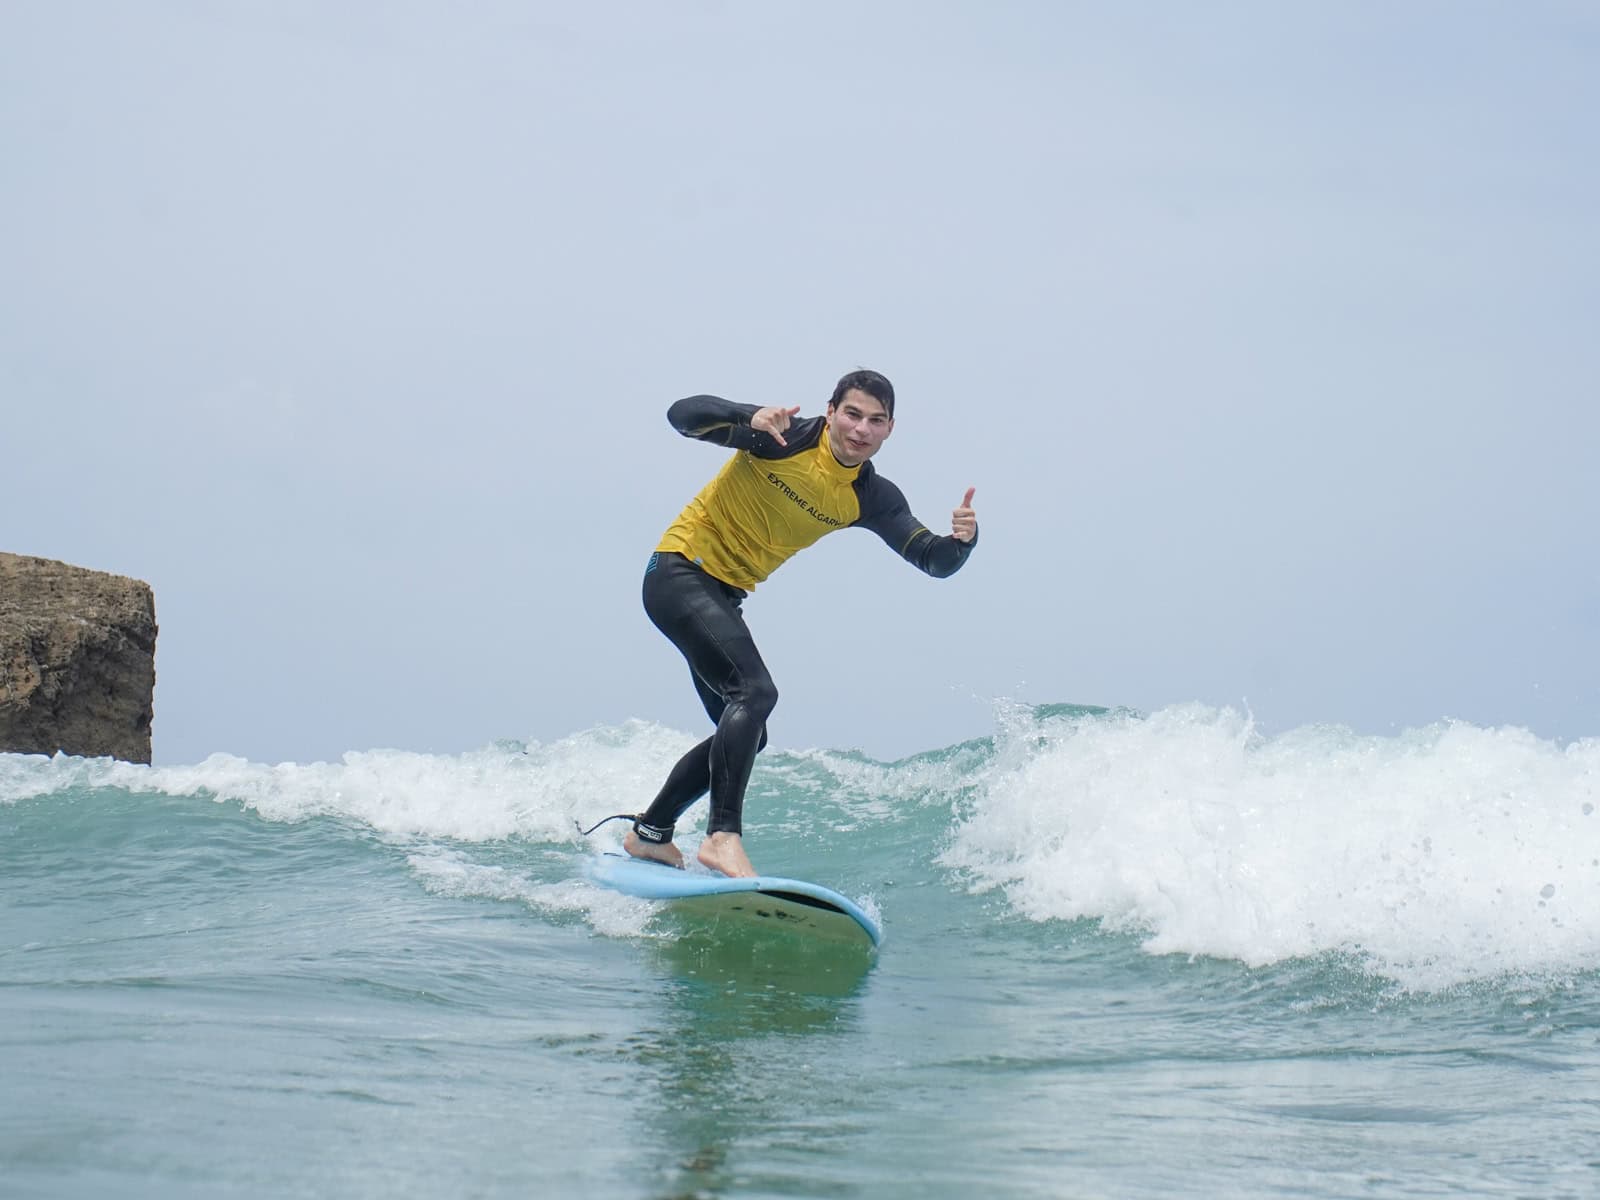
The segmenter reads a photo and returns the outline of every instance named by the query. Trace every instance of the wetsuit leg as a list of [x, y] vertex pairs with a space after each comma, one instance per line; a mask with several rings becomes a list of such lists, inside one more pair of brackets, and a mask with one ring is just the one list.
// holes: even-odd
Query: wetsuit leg
[[756, 754], [766, 743], [766, 721], [777, 701], [776, 689], [739, 610], [744, 593], [715, 579], [678, 554], [654, 554], [643, 584], [644, 606], [653, 623], [672, 641], [688, 662], [701, 702], [717, 728], [713, 736], [694, 747], [678, 761], [651, 807], [639, 819], [641, 825], [669, 831], [679, 815], [709, 790], [712, 810], [707, 832], [740, 832], [743, 798]]

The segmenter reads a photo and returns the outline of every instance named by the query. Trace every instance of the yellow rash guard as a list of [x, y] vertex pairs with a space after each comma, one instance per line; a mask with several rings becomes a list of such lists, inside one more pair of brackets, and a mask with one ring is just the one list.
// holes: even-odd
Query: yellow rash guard
[[835, 530], [856, 524], [873, 531], [901, 556], [930, 575], [943, 578], [961, 568], [975, 543], [933, 534], [912, 515], [899, 488], [876, 472], [871, 462], [848, 468], [836, 461], [825, 435], [826, 419], [820, 416], [793, 422], [785, 433], [785, 446], [748, 424], [758, 408], [703, 395], [678, 401], [668, 411], [669, 422], [683, 435], [736, 449], [717, 475], [689, 502], [663, 536], [656, 550], [683, 555], [723, 582], [748, 592], [794, 554]]

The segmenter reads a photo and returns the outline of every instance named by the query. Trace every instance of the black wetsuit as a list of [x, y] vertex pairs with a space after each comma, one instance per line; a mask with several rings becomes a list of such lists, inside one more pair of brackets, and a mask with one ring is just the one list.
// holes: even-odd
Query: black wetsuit
[[742, 801], [756, 753], [766, 744], [766, 721], [777, 701], [777, 691], [742, 616], [741, 603], [750, 590], [793, 553], [836, 529], [856, 525], [873, 531], [906, 560], [934, 577], [946, 577], [962, 567], [975, 543], [930, 533], [910, 512], [902, 493], [867, 462], [847, 468], [834, 459], [826, 434], [827, 420], [820, 416], [790, 423], [783, 445], [748, 424], [759, 408], [704, 395], [680, 400], [669, 409], [668, 419], [681, 434], [739, 450], [668, 528], [647, 566], [642, 589], [646, 614], [688, 660], [696, 690], [717, 731], [680, 758], [657, 797], [634, 826], [642, 839], [669, 842], [678, 816], [709, 790], [713, 801], [708, 833], [741, 831]]

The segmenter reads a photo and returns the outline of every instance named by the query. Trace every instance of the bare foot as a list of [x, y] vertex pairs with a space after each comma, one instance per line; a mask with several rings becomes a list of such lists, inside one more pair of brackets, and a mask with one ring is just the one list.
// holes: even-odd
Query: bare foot
[[743, 848], [741, 835], [733, 833], [719, 832], [708, 835], [702, 843], [697, 855], [698, 861], [703, 865], [731, 877], [755, 877], [757, 874]]
[[662, 863], [682, 870], [684, 864], [682, 854], [672, 842], [660, 843], [652, 843], [641, 838], [630, 829], [624, 836], [623, 847], [630, 856]]

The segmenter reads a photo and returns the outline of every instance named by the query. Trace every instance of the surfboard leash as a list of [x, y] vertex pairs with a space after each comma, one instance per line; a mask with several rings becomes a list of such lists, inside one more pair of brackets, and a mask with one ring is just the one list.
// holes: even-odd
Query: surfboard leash
[[578, 829], [581, 836], [587, 837], [603, 825], [612, 821], [619, 820], [638, 821], [638, 814], [626, 813], [621, 813], [604, 818], [588, 829], [584, 829], [579, 821], [574, 817], [574, 822]]

